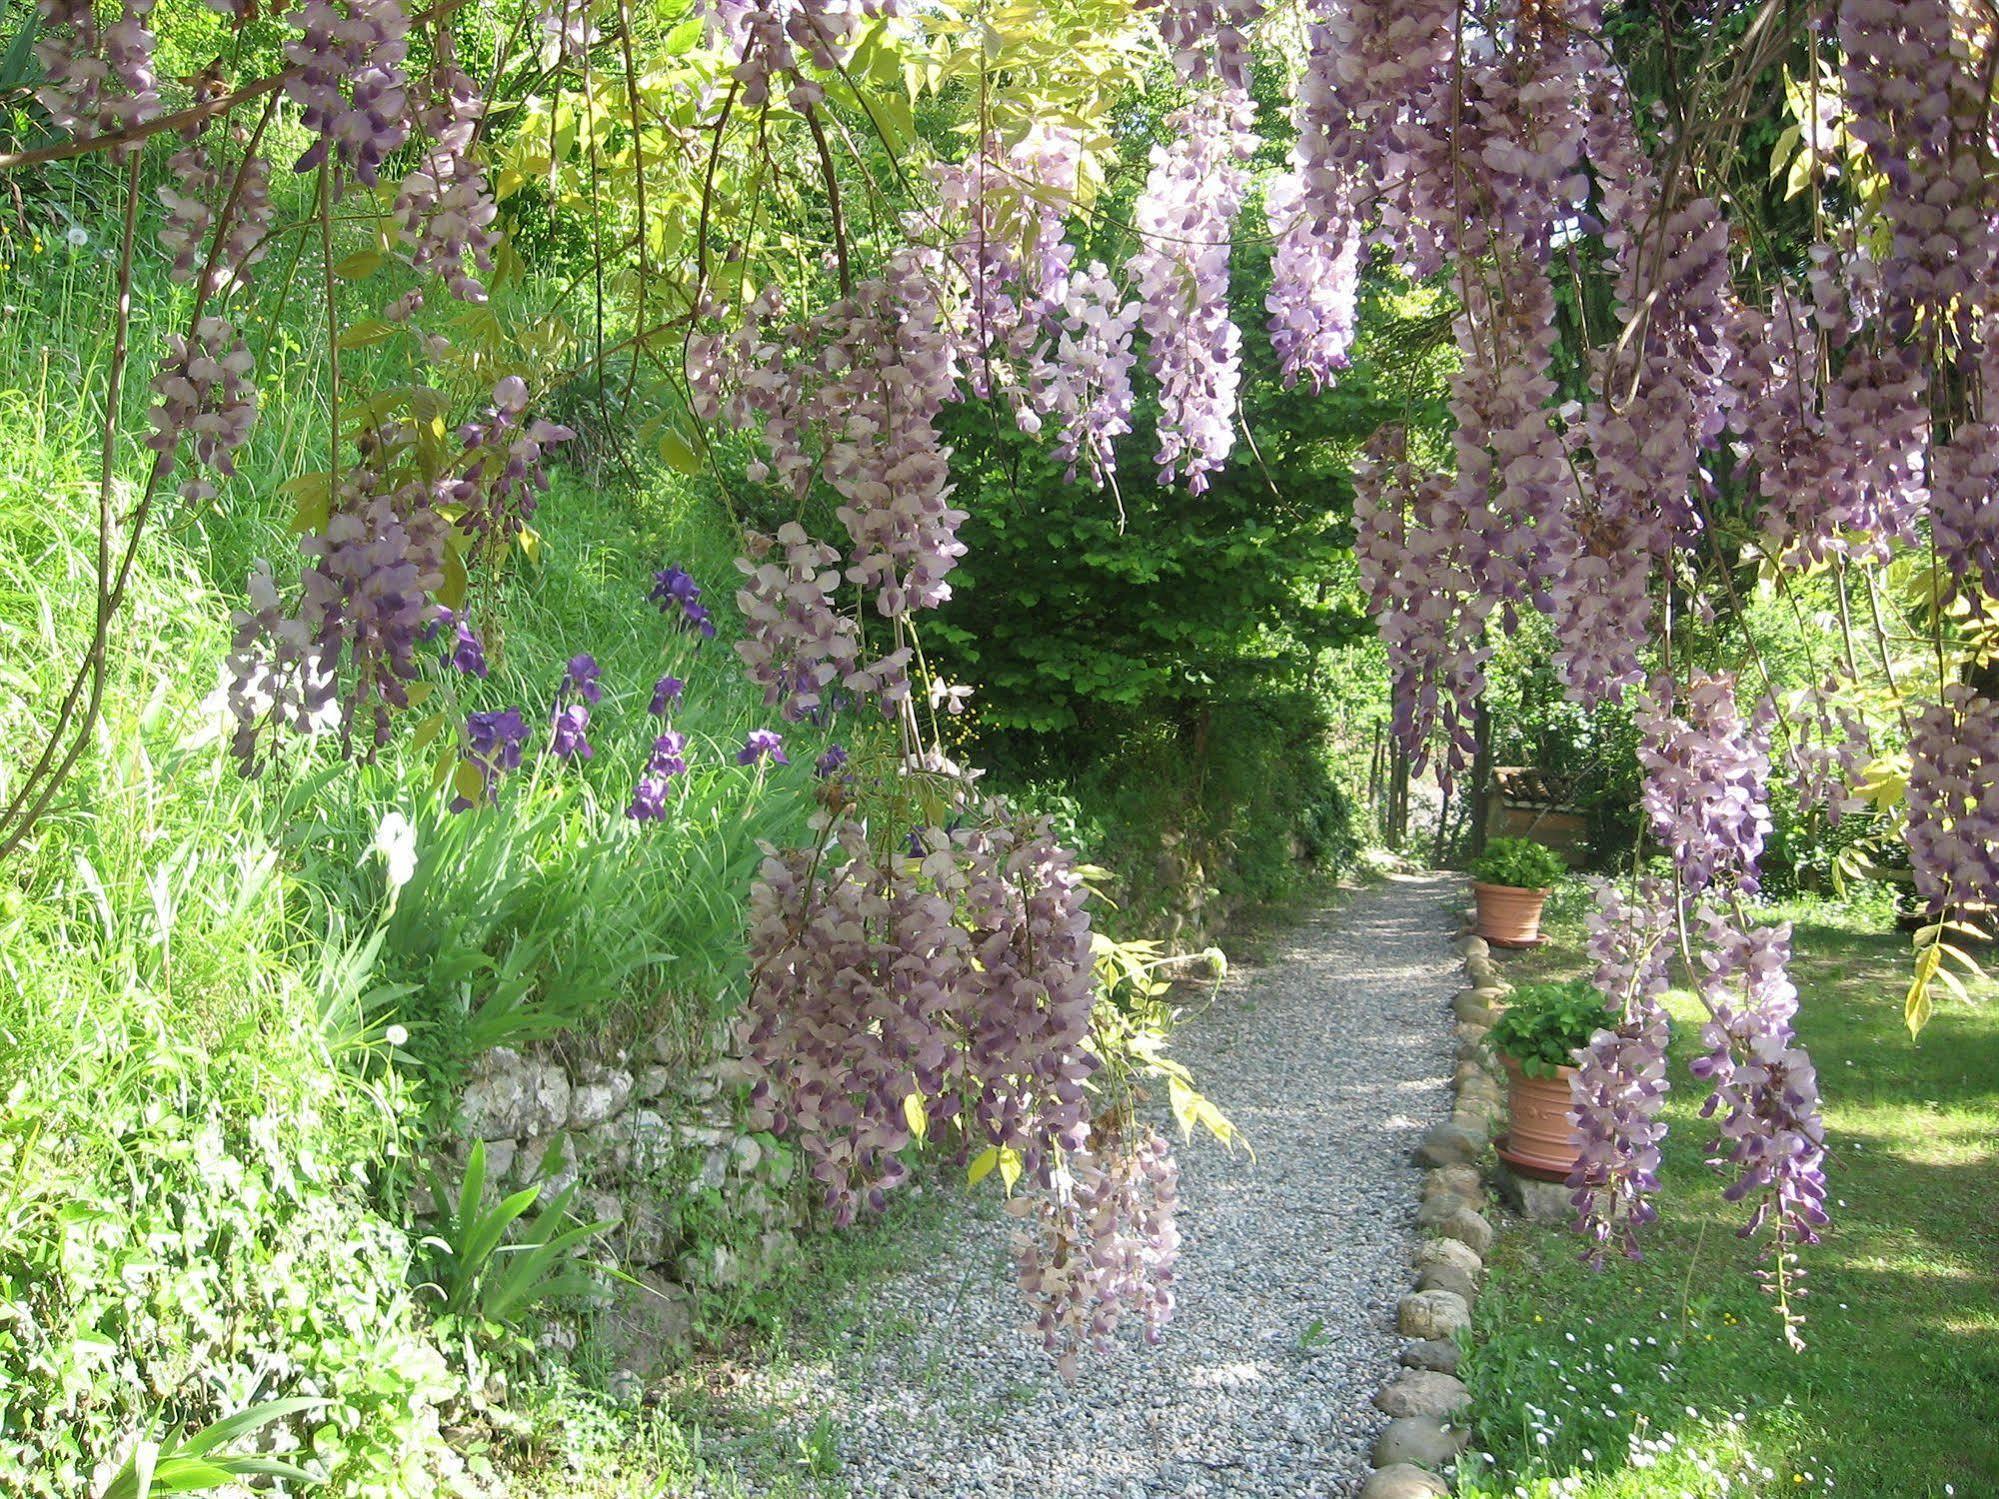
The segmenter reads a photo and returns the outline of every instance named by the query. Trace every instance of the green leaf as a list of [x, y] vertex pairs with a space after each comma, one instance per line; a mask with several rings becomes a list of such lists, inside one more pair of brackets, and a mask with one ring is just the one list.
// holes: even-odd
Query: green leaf
[[375, 317], [364, 317], [350, 324], [341, 331], [336, 340], [336, 346], [344, 351], [368, 347], [379, 344], [395, 336], [400, 331], [397, 326]]
[[972, 1159], [967, 1168], [967, 1185], [974, 1188], [989, 1175], [999, 1163], [1000, 1153], [999, 1148], [989, 1146]]
[[335, 262], [332, 268], [334, 276], [344, 280], [359, 280], [371, 275], [388, 262], [388, 256], [379, 250], [355, 251]]
[[903, 1097], [902, 1110], [906, 1122], [914, 1138], [920, 1142], [927, 1137], [928, 1119], [923, 1096], [920, 1092], [913, 1092]]
[[1933, 1007], [1929, 992], [1931, 983], [1938, 970], [1942, 955], [1937, 945], [1933, 943], [1923, 949], [1916, 959], [1913, 977], [1904, 1002], [1904, 1019], [1912, 1038], [1918, 1036], [1931, 1018]]

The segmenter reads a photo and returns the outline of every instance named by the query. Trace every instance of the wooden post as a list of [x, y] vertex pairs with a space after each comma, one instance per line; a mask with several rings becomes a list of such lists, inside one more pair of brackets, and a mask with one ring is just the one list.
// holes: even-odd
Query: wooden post
[[1471, 772], [1471, 785], [1469, 789], [1471, 823], [1468, 844], [1468, 856], [1475, 859], [1485, 851], [1491, 814], [1492, 772], [1491, 720], [1486, 696], [1481, 692], [1474, 705], [1475, 754]]

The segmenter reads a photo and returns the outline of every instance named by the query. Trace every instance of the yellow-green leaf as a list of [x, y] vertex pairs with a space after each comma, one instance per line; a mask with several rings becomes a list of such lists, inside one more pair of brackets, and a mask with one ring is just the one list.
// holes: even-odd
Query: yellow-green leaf
[[294, 514], [290, 524], [294, 533], [302, 535], [315, 534], [323, 530], [330, 516], [331, 496], [330, 476], [323, 472], [298, 475], [278, 486], [281, 492], [294, 500]]
[[335, 262], [332, 268], [334, 275], [344, 280], [360, 280], [372, 274], [387, 262], [387, 256], [379, 250], [355, 251]]
[[358, 320], [343, 329], [336, 340], [337, 347], [343, 351], [373, 346], [395, 336], [399, 330], [397, 326], [379, 318], [367, 317]]
[[1022, 1159], [1017, 1151], [1009, 1147], [1000, 1148], [998, 1167], [1005, 1190], [1010, 1195], [1014, 1187], [1022, 1175], [1023, 1167]]
[[672, 427], [666, 427], [660, 434], [658, 445], [659, 454], [672, 468], [684, 474], [695, 475], [700, 474], [702, 467], [701, 460], [684, 437]]
[[914, 1138], [920, 1141], [927, 1136], [928, 1119], [921, 1093], [913, 1092], [905, 1096], [902, 1106], [904, 1117]]
[[1912, 1037], [1918, 1036], [1932, 1015], [1932, 1004], [1928, 990], [1941, 962], [1941, 953], [1934, 944], [1923, 950], [1916, 959], [1913, 978], [1905, 1000], [1905, 1021]]
[[998, 1148], [989, 1146], [972, 1159], [968, 1166], [967, 1175], [967, 1186], [975, 1187], [989, 1175], [999, 1163], [1000, 1152]]
[[469, 584], [469, 579], [464, 562], [455, 550], [448, 547], [444, 550], [443, 565], [443, 579], [436, 591], [437, 600], [455, 612], [462, 608]]
[[452, 786], [455, 793], [466, 801], [476, 803], [483, 798], [485, 787], [484, 775], [476, 764], [468, 759], [460, 759], [452, 776]]

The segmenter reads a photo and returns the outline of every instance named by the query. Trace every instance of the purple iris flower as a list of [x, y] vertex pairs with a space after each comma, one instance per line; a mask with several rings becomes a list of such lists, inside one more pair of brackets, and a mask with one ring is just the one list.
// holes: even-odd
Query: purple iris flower
[[462, 619], [455, 622], [455, 638], [448, 656], [448, 663], [460, 673], [484, 679], [489, 673], [482, 642]]
[[570, 658], [567, 664], [563, 681], [558, 690], [559, 695], [572, 689], [586, 702], [594, 704], [600, 701], [602, 693], [599, 683], [600, 669], [593, 656], [586, 652]]
[[782, 736], [777, 732], [765, 729], [758, 729], [750, 732], [736, 758], [739, 765], [755, 764], [766, 757], [781, 765], [788, 765], [789, 761], [782, 747]]
[[637, 821], [661, 820], [666, 813], [666, 798], [671, 780], [686, 773], [687, 767], [684, 755], [686, 739], [684, 734], [668, 729], [655, 739], [645, 773], [636, 785], [626, 816]]
[[520, 708], [470, 713], [466, 722], [471, 756], [502, 770], [518, 769], [528, 730]]
[[650, 710], [653, 715], [663, 717], [669, 712], [671, 706], [681, 701], [685, 683], [680, 679], [669, 674], [658, 679], [654, 687]]
[[[528, 730], [524, 717], [518, 707], [503, 710], [469, 713], [466, 722], [466, 760], [476, 768], [482, 778], [485, 800], [490, 801], [496, 796], [499, 774], [519, 767]], [[450, 804], [451, 811], [462, 812], [475, 804], [463, 795], [457, 795]]]
[[595, 753], [585, 737], [590, 718], [588, 708], [581, 703], [556, 709], [551, 720], [551, 750], [558, 758], [567, 759], [574, 757], [589, 759]]
[[629, 819], [641, 822], [664, 820], [667, 811], [666, 802], [669, 786], [666, 779], [647, 777], [637, 781], [626, 815]]
[[845, 766], [848, 760], [848, 752], [840, 745], [831, 745], [815, 762], [814, 769], [817, 776], [823, 779], [833, 776]]
[[647, 598], [665, 614], [678, 606], [683, 623], [693, 627], [705, 639], [714, 638], [716, 630], [708, 609], [699, 603], [702, 590], [689, 573], [677, 566], [670, 566], [655, 573], [655, 583]]

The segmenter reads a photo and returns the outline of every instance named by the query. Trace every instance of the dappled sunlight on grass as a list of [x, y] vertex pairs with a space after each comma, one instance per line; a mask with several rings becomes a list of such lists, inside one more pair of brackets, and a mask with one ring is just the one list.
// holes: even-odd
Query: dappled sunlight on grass
[[[1660, 1221], [1645, 1232], [1646, 1259], [1593, 1272], [1578, 1262], [1578, 1242], [1558, 1228], [1515, 1225], [1494, 1253], [1492, 1287], [1477, 1307], [1482, 1341], [1467, 1369], [1480, 1413], [1476, 1449], [1493, 1454], [1496, 1470], [1462, 1479], [1461, 1492], [1476, 1499], [1828, 1493], [1899, 1499], [1999, 1494], [1999, 1431], [1969, 1413], [1999, 1410], [1999, 1006], [1988, 988], [1975, 1005], [1949, 1004], [1913, 1043], [1900, 1019], [1909, 961], [1906, 936], [1860, 931], [1838, 917], [1799, 922], [1796, 933], [1801, 1032], [1821, 1071], [1830, 1148], [1830, 1225], [1821, 1244], [1804, 1251], [1807, 1352], [1793, 1356], [1757, 1283], [1758, 1247], [1735, 1236], [1746, 1214], [1720, 1197], [1724, 1180], [1704, 1162], [1711, 1128], [1685, 1064], [1698, 1050], [1699, 1006], [1687, 993], [1674, 994], [1673, 1084]], [[1505, 962], [1511, 980], [1581, 972], [1580, 931], [1566, 922], [1549, 948]]]

